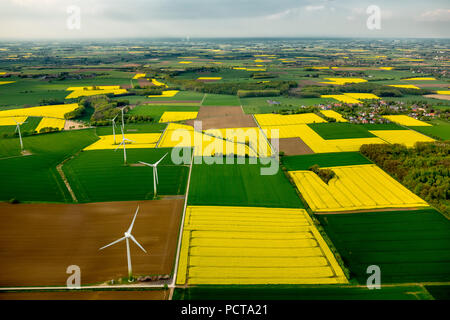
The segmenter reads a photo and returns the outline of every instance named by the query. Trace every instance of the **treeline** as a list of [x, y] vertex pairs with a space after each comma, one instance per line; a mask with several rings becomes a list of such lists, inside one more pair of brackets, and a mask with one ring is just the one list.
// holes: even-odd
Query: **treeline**
[[360, 150], [361, 153], [370, 159], [413, 192], [448, 216], [450, 216], [450, 141], [443, 142], [418, 142], [414, 148], [408, 148], [402, 145], [397, 144], [393, 145], [379, 144], [363, 145]]
[[114, 100], [104, 95], [98, 95], [96, 96], [92, 96], [84, 97], [80, 99], [79, 104], [85, 108], [91, 108], [95, 110], [91, 117], [91, 122], [106, 121], [113, 118], [120, 113], [120, 108], [125, 107], [129, 105], [129, 100]]
[[187, 80], [175, 79], [171, 78], [169, 82], [179, 85], [185, 89], [198, 92], [216, 94], [220, 94], [237, 95], [239, 90], [250, 91], [255, 91], [278, 90], [280, 95], [287, 95], [290, 89], [296, 87], [297, 83], [294, 81], [272, 81], [264, 83], [236, 82], [212, 83], [204, 82], [193, 80]]

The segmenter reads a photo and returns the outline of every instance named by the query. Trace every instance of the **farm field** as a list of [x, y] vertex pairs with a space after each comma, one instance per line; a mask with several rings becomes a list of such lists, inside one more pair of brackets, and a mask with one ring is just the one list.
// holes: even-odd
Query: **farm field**
[[[144, 123], [142, 124], [127, 124], [124, 131], [125, 134], [132, 133], [132, 134], [149, 133], [162, 133], [166, 127], [166, 124], [158, 123]], [[112, 135], [113, 133], [112, 126], [103, 126], [95, 128], [97, 135], [101, 136]], [[116, 137], [119, 137], [120, 131], [120, 127], [121, 126], [117, 125], [116, 130]]]
[[[0, 287], [21, 286], [65, 286], [67, 277], [66, 270], [69, 265], [77, 265], [82, 269], [82, 284], [95, 284], [127, 276], [125, 248], [124, 244], [114, 246], [102, 251], [97, 250], [120, 236], [129, 225], [137, 206], [141, 207], [132, 233], [150, 254], [146, 254], [133, 244], [131, 245], [134, 273], [138, 275], [171, 274], [174, 262], [178, 229], [182, 210], [183, 200], [160, 200], [152, 201], [79, 204], [27, 204], [13, 205], [0, 203], [0, 213], [5, 222], [0, 226], [1, 234], [0, 266], [2, 270], [0, 281]], [[40, 227], [36, 228], [37, 223]]]
[[288, 171], [304, 170], [308, 170], [312, 166], [316, 164], [322, 167], [348, 166], [351, 165], [360, 165], [371, 164], [372, 162], [363, 156], [358, 152], [340, 152], [338, 153], [328, 153], [283, 157], [282, 160], [282, 164], [286, 167]]
[[304, 198], [310, 207], [315, 212], [327, 212], [357, 210], [388, 208], [412, 208], [429, 206], [428, 204], [403, 186], [374, 164], [368, 165], [340, 166], [329, 168], [337, 175], [327, 183], [320, 179], [314, 172], [302, 170], [289, 172], [297, 187]]
[[304, 208], [294, 189], [280, 170], [274, 175], [261, 175], [261, 168], [268, 167], [260, 164], [235, 164], [231, 165], [221, 164], [215, 164], [209, 165], [205, 163], [201, 164], [194, 164], [192, 171], [188, 203], [192, 205], [245, 206], [257, 206], [287, 208]]
[[193, 126], [170, 123], [167, 127], [158, 144], [158, 147], [167, 148], [194, 147], [194, 156], [200, 156], [209, 157], [217, 155], [236, 155], [240, 157], [248, 156], [253, 158], [260, 157], [269, 157], [272, 153], [271, 148], [265, 137], [261, 134], [259, 129], [254, 127], [248, 128], [209, 129], [201, 132], [196, 130]]
[[427, 135], [436, 139], [446, 140], [450, 140], [450, 123], [440, 120], [434, 120], [430, 122], [433, 126], [410, 126], [410, 128], [423, 134]]
[[313, 124], [309, 124], [309, 127], [313, 129], [317, 133], [325, 140], [338, 139], [347, 139], [364, 138], [368, 138], [375, 137], [375, 135], [371, 133], [365, 128], [363, 126], [354, 124], [346, 123], [327, 123], [323, 124], [319, 123], [315, 123]]
[[445, 282], [450, 280], [450, 260], [449, 251], [450, 243], [449, 239], [450, 222], [438, 212], [432, 209], [422, 209], [413, 211], [372, 212], [347, 214], [316, 215], [322, 225], [343, 259], [352, 274], [361, 284], [365, 283], [367, 276], [366, 270], [369, 265], [376, 265], [380, 267], [384, 283], [390, 283]]
[[46, 291], [28, 292], [4, 292], [0, 293], [0, 300], [167, 300], [169, 295], [168, 290], [151, 290], [137, 290], [136, 291], [126, 290], [110, 291], [112, 290], [90, 291], [60, 291], [50, 292]]
[[432, 142], [436, 140], [412, 130], [377, 130], [372, 132], [373, 134], [386, 141], [391, 144], [403, 144], [408, 147], [412, 147], [418, 142]]
[[238, 97], [229, 95], [210, 94], [206, 94], [202, 103], [202, 106], [240, 106], [241, 104]]
[[286, 284], [330, 284], [347, 283], [345, 276], [330, 250], [305, 210], [301, 209], [292, 209], [244, 207], [213, 207], [189, 206], [186, 213], [177, 278], [177, 284]]
[[7, 201], [14, 198], [23, 201], [62, 202], [72, 202], [71, 198], [55, 167], [64, 160], [98, 139], [95, 135], [93, 130], [80, 130], [77, 131], [54, 133], [37, 136], [24, 137], [23, 141], [25, 149], [32, 153], [31, 155], [21, 156], [18, 138], [12, 139], [0, 139], [0, 180], [9, 182], [0, 184], [0, 200]]
[[302, 286], [285, 286], [281, 285], [277, 286], [248, 286], [243, 285], [239, 286], [194, 286], [187, 288], [177, 288], [174, 293], [174, 300], [258, 300], [423, 300], [428, 300], [432, 299], [429, 293], [422, 286], [412, 285], [408, 285], [392, 287], [383, 287], [382, 290], [370, 290], [365, 287], [354, 287], [338, 285]]
[[158, 195], [181, 195], [185, 192], [188, 167], [181, 165], [174, 165], [170, 159], [171, 149], [131, 149], [127, 150], [127, 160], [130, 165], [124, 167], [122, 149], [116, 151], [110, 150], [104, 150], [84, 151], [63, 165], [63, 169], [74, 192], [79, 202], [117, 201], [153, 199], [154, 193], [152, 168], [139, 164], [138, 161], [154, 163], [168, 152], [170, 156], [165, 157], [158, 167], [159, 183], [157, 189]]

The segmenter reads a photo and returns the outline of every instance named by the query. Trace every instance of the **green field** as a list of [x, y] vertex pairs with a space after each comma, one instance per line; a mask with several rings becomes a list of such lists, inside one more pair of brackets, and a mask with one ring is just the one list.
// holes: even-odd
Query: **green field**
[[285, 156], [281, 159], [283, 164], [287, 169], [288, 171], [303, 170], [308, 170], [312, 165], [316, 164], [322, 167], [345, 166], [350, 165], [371, 164], [372, 162], [363, 156], [358, 152], [341, 152], [337, 153], [331, 153], [313, 154], [293, 156]]
[[23, 138], [25, 150], [31, 151], [32, 155], [26, 156], [19, 156], [19, 143], [18, 138], [8, 139], [0, 139], [0, 182], [0, 200], [8, 200], [15, 198], [21, 201], [60, 202], [70, 202], [71, 198], [55, 167], [66, 158], [97, 140], [94, 130], [78, 130], [76, 131], [55, 133], [32, 136]]
[[405, 128], [395, 123], [385, 123], [381, 124], [362, 124], [361, 126], [370, 131], [379, 130], [405, 130]]
[[244, 206], [259, 206], [274, 207], [303, 208], [303, 204], [293, 188], [280, 169], [276, 175], [261, 175], [260, 170], [261, 164], [218, 164], [208, 165], [203, 163], [194, 165], [192, 171], [188, 203], [192, 205]]
[[450, 123], [446, 121], [440, 120], [434, 120], [429, 122], [432, 126], [433, 127], [425, 126], [415, 126], [409, 127], [412, 129], [417, 131], [434, 138], [437, 139], [446, 140], [450, 140]]
[[[34, 132], [37, 127], [42, 119], [42, 117], [27, 117], [25, 123], [20, 126], [20, 129], [23, 136], [25, 136], [27, 133]], [[14, 125], [12, 126], [0, 126], [0, 135], [5, 133], [10, 134], [14, 133], [16, 130], [16, 126]]]
[[413, 211], [372, 212], [364, 213], [316, 215], [331, 240], [351, 273], [351, 277], [356, 279], [360, 284], [365, 284], [368, 276], [366, 272], [370, 265], [380, 266], [382, 283], [441, 282], [450, 281], [450, 221], [438, 212], [432, 209], [424, 209]]
[[[153, 198], [153, 172], [151, 167], [143, 166], [123, 165], [123, 153], [121, 149], [116, 152], [112, 150], [106, 150], [84, 151], [64, 165], [63, 169], [79, 202], [123, 201], [128, 200], [144, 200]], [[158, 161], [165, 153], [169, 153], [158, 167], [159, 178], [158, 195], [176, 195], [185, 194], [186, 180], [189, 167], [174, 165], [170, 159], [171, 149], [138, 149], [128, 148], [127, 153], [128, 164], [136, 164], [140, 161], [151, 163]]]
[[[287, 110], [294, 110], [298, 109], [302, 106], [310, 106], [322, 104], [330, 103], [334, 102], [333, 99], [319, 98], [298, 98], [277, 96], [275, 97], [266, 97], [244, 98], [240, 99], [243, 109], [246, 114], [271, 113], [274, 111]], [[281, 103], [279, 104], [270, 104], [266, 101], [271, 100]]]
[[365, 138], [376, 137], [371, 133], [367, 129], [360, 125], [348, 123], [316, 123], [307, 125], [310, 127], [324, 139], [328, 140], [331, 139], [346, 139], [361, 138]]
[[[125, 133], [158, 133], [163, 132], [166, 126], [166, 123], [144, 123], [142, 124], [125, 124]], [[102, 135], [113, 135], [113, 130], [111, 125], [109, 126], [96, 127], [96, 131], [97, 135], [101, 136]], [[120, 135], [121, 131], [120, 127], [121, 125], [119, 117], [116, 121], [116, 130], [115, 128], [116, 135]]]
[[380, 290], [370, 290], [365, 287], [335, 286], [324, 285], [324, 286], [305, 287], [299, 286], [206, 286], [192, 287], [184, 289], [180, 288], [176, 288], [173, 296], [173, 300], [423, 300], [429, 300], [433, 298], [429, 294], [422, 286], [414, 285], [409, 285], [390, 287], [384, 287]]
[[240, 106], [241, 104], [240, 99], [236, 96], [229, 95], [215, 94], [206, 94], [202, 104], [204, 106]]

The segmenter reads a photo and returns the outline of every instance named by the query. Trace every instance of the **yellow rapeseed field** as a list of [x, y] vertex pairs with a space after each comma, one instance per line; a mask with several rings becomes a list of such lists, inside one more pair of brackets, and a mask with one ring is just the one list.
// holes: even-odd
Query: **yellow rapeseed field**
[[441, 91], [436, 91], [437, 94], [448, 95], [450, 95], [450, 90], [445, 90]]
[[17, 81], [0, 81], [0, 85], [4, 85], [14, 83]]
[[192, 63], [192, 61], [179, 61], [180, 64], [188, 64]]
[[147, 75], [144, 73], [140, 73], [136, 74], [133, 78], [134, 79], [138, 79], [143, 78]]
[[354, 104], [361, 103], [361, 101], [344, 94], [340, 94], [338, 95], [321, 95], [321, 98], [331, 98], [339, 101], [345, 103], [350, 103]]
[[9, 126], [16, 125], [16, 121], [19, 123], [25, 122], [27, 118], [27, 116], [20, 116], [16, 117], [0, 117], [0, 126]]
[[314, 225], [307, 212], [303, 209], [262, 208], [252, 207], [228, 207], [188, 206], [186, 212], [176, 283], [180, 285], [187, 284], [329, 284], [349, 283], [331, 251]]
[[167, 91], [163, 91], [161, 95], [150, 95], [147, 97], [164, 97], [166, 98], [173, 97], [180, 91], [178, 90], [165, 90]]
[[39, 133], [42, 128], [50, 127], [53, 128], [57, 128], [60, 130], [64, 129], [65, 124], [65, 120], [56, 118], [50, 118], [44, 117], [39, 123], [39, 124], [35, 130], [35, 131]]
[[[160, 133], [144, 133], [140, 134], [125, 134], [126, 138], [135, 141], [133, 142], [126, 142], [126, 148], [155, 148], [158, 141], [161, 135]], [[121, 141], [122, 139], [122, 135], [116, 133], [116, 144], [114, 144], [114, 135], [100, 136], [100, 140], [97, 141], [85, 148], [86, 151], [92, 150], [107, 149], [116, 149]]]
[[260, 126], [290, 125], [299, 124], [318, 123], [322, 123], [327, 122], [323, 118], [313, 113], [305, 113], [303, 114], [282, 115], [278, 114], [255, 114], [254, 116]]
[[0, 118], [5, 117], [26, 116], [43, 117], [47, 117], [64, 119], [65, 114], [74, 110], [80, 106], [76, 103], [72, 104], [54, 105], [36, 107], [15, 109], [0, 111]]
[[413, 147], [416, 142], [431, 142], [435, 141], [435, 140], [418, 132], [411, 130], [375, 130], [369, 132], [388, 142], [392, 144], [403, 144], [409, 147]]
[[432, 126], [432, 125], [427, 123], [405, 115], [387, 115], [383, 117], [393, 122], [395, 122], [401, 125], [410, 126]]
[[355, 99], [361, 99], [359, 100], [370, 99], [380, 99], [379, 97], [374, 94], [370, 93], [344, 93], [344, 95], [351, 97]]
[[267, 135], [270, 139], [270, 130], [277, 129], [279, 130], [279, 138], [290, 138], [297, 137], [301, 139], [316, 153], [344, 152], [359, 151], [362, 144], [383, 144], [387, 142], [377, 137], [369, 138], [339, 139], [324, 140], [324, 139], [306, 124], [299, 124], [297, 125], [265, 126], [261, 126], [261, 129], [267, 130]]
[[437, 80], [433, 77], [415, 77], [413, 78], [403, 79], [401, 80], [414, 81], [432, 81]]
[[391, 70], [395, 68], [391, 67], [379, 67], [379, 69], [384, 70]]
[[211, 156], [217, 154], [233, 154], [241, 156], [248, 155], [252, 157], [265, 157], [270, 156], [272, 152], [270, 147], [260, 132], [258, 128], [240, 128], [218, 129], [212, 129], [201, 132], [195, 131], [193, 127], [191, 126], [174, 123], [169, 123], [158, 146], [162, 148], [185, 147], [195, 147], [194, 156]]
[[326, 116], [327, 117], [336, 119], [337, 122], [347, 122], [349, 121], [344, 118], [343, 118], [341, 114], [338, 113], [333, 110], [321, 110], [320, 112]]
[[196, 80], [220, 80], [223, 78], [221, 77], [200, 77]]
[[407, 189], [374, 164], [367, 165], [344, 166], [328, 168], [335, 172], [336, 176], [327, 184], [314, 173], [308, 170], [293, 171], [289, 172], [300, 192], [310, 207], [315, 212], [328, 212], [372, 209], [393, 208], [411, 208], [428, 206], [426, 202]]
[[415, 89], [419, 90], [420, 88], [414, 85], [388, 85], [392, 87], [404, 88], [411, 89]]
[[343, 85], [349, 83], [358, 83], [367, 82], [367, 80], [360, 78], [325, 78], [325, 80], [330, 80], [327, 82], [320, 82], [322, 83], [339, 85]]
[[197, 117], [198, 112], [182, 112], [174, 111], [176, 112], [167, 111], [165, 112], [164, 112], [159, 121], [163, 123], [168, 122], [173, 122], [187, 120], [192, 119], [196, 119]]
[[127, 90], [125, 89], [120, 89], [120, 86], [90, 86], [86, 87], [70, 87], [65, 91], [73, 91], [64, 99], [72, 99], [77, 98], [83, 96], [91, 96], [105, 94], [115, 94], [113, 95], [123, 94], [127, 92]]
[[168, 87], [167, 85], [163, 83], [158, 81], [159, 80], [153, 79], [151, 79], [151, 80], [153, 84], [153, 85], [158, 86], [163, 86], [167, 88]]

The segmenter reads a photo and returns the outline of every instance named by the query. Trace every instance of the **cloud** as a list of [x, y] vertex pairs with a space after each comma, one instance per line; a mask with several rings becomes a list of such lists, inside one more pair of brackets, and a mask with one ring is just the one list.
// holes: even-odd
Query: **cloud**
[[305, 7], [305, 10], [308, 11], [318, 11], [326, 9], [324, 5], [312, 6], [314, 5], [309, 5]]
[[437, 9], [433, 10], [427, 11], [421, 14], [418, 18], [419, 21], [436, 22], [450, 22], [450, 9]]

